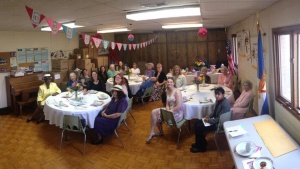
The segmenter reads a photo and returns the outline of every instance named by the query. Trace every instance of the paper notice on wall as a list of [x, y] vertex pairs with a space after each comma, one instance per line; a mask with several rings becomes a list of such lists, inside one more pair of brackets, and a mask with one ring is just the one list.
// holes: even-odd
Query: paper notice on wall
[[49, 71], [49, 63], [47, 62], [43, 62], [42, 65], [42, 71]]
[[55, 80], [60, 79], [60, 74], [55, 74], [54, 78]]
[[42, 66], [41, 62], [35, 62], [34, 66], [34, 70], [35, 72], [40, 71], [42, 71]]

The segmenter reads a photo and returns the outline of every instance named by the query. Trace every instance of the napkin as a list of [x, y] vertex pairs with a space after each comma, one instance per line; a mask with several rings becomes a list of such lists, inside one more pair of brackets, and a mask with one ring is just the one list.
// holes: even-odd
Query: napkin
[[226, 129], [229, 133], [230, 136], [232, 137], [236, 137], [247, 133], [247, 131], [242, 128], [241, 125], [236, 126], [230, 127]]
[[252, 155], [251, 154], [249, 158], [255, 158], [253, 159], [260, 157], [261, 157], [261, 151], [262, 147], [261, 146], [257, 146], [256, 149], [256, 150]]
[[253, 169], [253, 167], [254, 159], [247, 159], [242, 161], [243, 167], [245, 169]]

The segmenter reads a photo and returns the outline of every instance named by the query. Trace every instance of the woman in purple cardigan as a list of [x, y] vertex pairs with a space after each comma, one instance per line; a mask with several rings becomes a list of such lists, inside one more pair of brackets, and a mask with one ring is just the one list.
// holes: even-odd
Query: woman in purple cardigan
[[96, 117], [94, 125], [94, 130], [97, 132], [98, 138], [90, 143], [95, 144], [99, 144], [103, 143], [103, 137], [109, 136], [113, 134], [118, 124], [121, 114], [127, 109], [128, 105], [128, 103], [126, 99], [126, 96], [123, 91], [121, 86], [120, 85], [116, 85], [111, 89], [112, 95], [112, 99], [106, 109], [105, 109]]

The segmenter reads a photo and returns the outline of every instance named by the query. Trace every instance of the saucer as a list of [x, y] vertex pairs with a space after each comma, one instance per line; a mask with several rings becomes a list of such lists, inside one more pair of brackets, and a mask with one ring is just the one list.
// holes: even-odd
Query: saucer
[[262, 163], [266, 164], [265, 165], [266, 166], [262, 168], [265, 169], [273, 169], [273, 162], [270, 158], [266, 157], [258, 157], [260, 158], [256, 158], [253, 163], [253, 165], [254, 169], [260, 169], [263, 167], [260, 165], [263, 165]]

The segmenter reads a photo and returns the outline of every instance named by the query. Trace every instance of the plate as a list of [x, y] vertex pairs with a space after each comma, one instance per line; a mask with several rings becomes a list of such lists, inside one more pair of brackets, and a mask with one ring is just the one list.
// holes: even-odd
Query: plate
[[[247, 142], [242, 142], [237, 145], [235, 149], [236, 153], [241, 156], [247, 157], [251, 155], [256, 151], [256, 147], [254, 143], [249, 141], [245, 141]], [[248, 152], [247, 150], [248, 148]]]
[[201, 87], [205, 87], [209, 86], [209, 84], [200, 84]]
[[106, 96], [98, 96], [98, 99], [103, 100], [108, 98], [108, 96], [104, 95]]
[[207, 103], [211, 101], [209, 99], [205, 99], [203, 98], [198, 100], [200, 101], [198, 102], [203, 103]]
[[97, 94], [99, 92], [95, 90], [90, 90], [89, 93], [92, 94]]
[[[256, 158], [253, 163], [253, 165], [254, 169], [273, 169], [273, 162], [270, 158], [266, 157], [259, 157], [261, 158]], [[265, 167], [263, 167], [261, 166], [264, 161], [265, 163]]]
[[104, 102], [103, 101], [99, 101], [95, 100], [93, 103], [93, 104], [90, 105], [92, 106], [96, 106], [94, 107], [101, 106]]
[[70, 98], [74, 95], [71, 93], [67, 93], [63, 95], [62, 98]]

